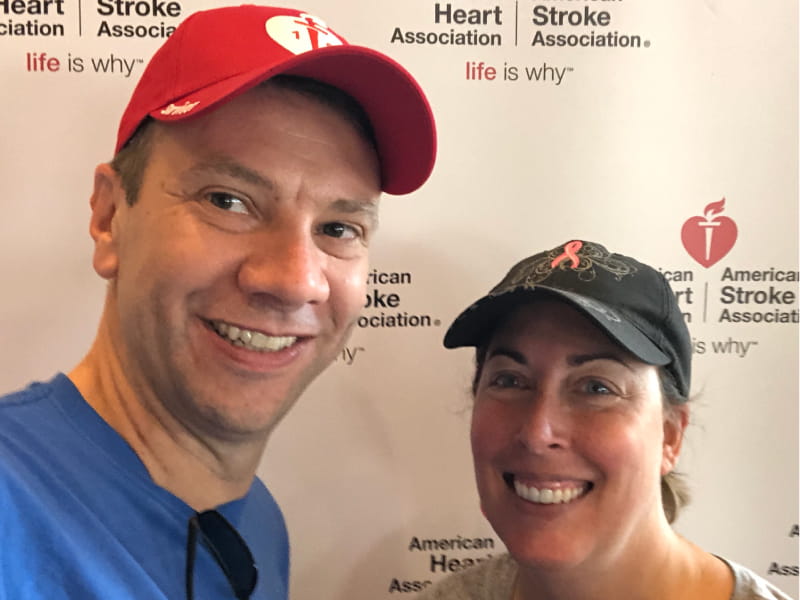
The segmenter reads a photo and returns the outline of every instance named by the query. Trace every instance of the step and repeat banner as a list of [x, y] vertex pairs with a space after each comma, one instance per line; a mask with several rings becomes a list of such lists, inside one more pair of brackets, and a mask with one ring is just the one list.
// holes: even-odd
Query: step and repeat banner
[[[446, 327], [465, 306], [484, 293], [520, 258], [575, 238], [589, 239], [657, 266], [670, 279], [692, 334], [694, 350], [693, 415], [680, 465], [690, 481], [694, 499], [675, 527], [701, 547], [749, 566], [794, 597], [798, 592], [798, 9], [796, 1], [597, 0], [395, 1], [309, 0], [299, 7], [318, 15], [351, 41], [383, 50], [409, 68], [429, 95], [439, 127], [440, 156], [429, 183], [410, 197], [384, 197], [362, 318], [334, 365], [316, 381], [273, 435], [259, 471], [285, 511], [293, 545], [293, 599], [368, 600], [410, 597], [431, 582], [504, 550], [480, 513], [472, 473], [468, 436], [472, 355], [468, 349], [446, 351], [440, 343]], [[182, 19], [195, 10], [226, 4], [209, 0], [0, 0], [0, 164], [3, 301], [0, 392], [73, 368], [93, 339], [106, 288], [92, 270], [88, 220], [93, 166], [111, 158], [118, 118], [148, 57]]]

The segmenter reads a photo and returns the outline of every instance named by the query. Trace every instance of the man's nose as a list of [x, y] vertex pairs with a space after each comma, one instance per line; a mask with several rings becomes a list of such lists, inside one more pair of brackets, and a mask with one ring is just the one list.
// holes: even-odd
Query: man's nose
[[323, 303], [328, 299], [330, 291], [325, 269], [328, 256], [316, 245], [311, 229], [299, 224], [276, 226], [255, 233], [238, 272], [238, 282], [241, 289], [256, 301], [290, 309], [309, 304]]

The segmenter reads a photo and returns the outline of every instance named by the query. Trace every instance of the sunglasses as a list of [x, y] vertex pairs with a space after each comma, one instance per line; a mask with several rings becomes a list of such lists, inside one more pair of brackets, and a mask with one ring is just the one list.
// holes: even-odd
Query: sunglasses
[[258, 572], [252, 554], [245, 541], [233, 526], [217, 510], [210, 510], [194, 514], [189, 520], [187, 540], [186, 577], [186, 600], [194, 600], [194, 567], [198, 534], [220, 567], [229, 583], [237, 600], [248, 600], [256, 586]]

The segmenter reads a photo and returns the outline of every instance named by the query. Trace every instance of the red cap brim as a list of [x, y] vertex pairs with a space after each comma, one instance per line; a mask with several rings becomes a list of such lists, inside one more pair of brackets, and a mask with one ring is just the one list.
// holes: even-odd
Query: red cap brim
[[375, 133], [382, 173], [382, 190], [391, 194], [407, 194], [419, 188], [431, 175], [436, 155], [436, 132], [432, 111], [421, 89], [412, 76], [399, 64], [382, 54], [364, 47], [347, 45], [328, 47], [295, 56], [279, 64], [256, 69], [220, 81], [170, 102], [171, 110], [160, 107], [149, 112], [150, 117], [163, 121], [176, 121], [199, 115], [233, 98], [275, 75], [284, 74], [308, 77], [331, 85], [349, 94], [361, 105], [370, 120]]

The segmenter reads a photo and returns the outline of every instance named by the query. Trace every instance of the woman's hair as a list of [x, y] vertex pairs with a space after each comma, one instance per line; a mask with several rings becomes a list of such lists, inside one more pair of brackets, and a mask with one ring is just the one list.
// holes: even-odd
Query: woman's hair
[[[661, 477], [661, 491], [662, 505], [667, 521], [671, 524], [676, 520], [680, 512], [690, 501], [690, 491], [684, 475], [674, 470]], [[662, 393], [663, 409], [667, 419], [679, 419], [679, 413], [678, 407], [687, 403], [688, 399], [680, 393], [673, 377], [664, 367], [658, 367], [658, 374]], [[475, 396], [486, 356], [487, 348], [487, 342], [476, 348], [475, 361], [475, 369], [471, 386], [473, 398]]]
[[[667, 520], [671, 524], [676, 520], [680, 512], [690, 501], [690, 492], [688, 484], [684, 475], [673, 470], [661, 477], [661, 492], [662, 504]], [[689, 399], [680, 393], [672, 375], [663, 367], [658, 367], [658, 373], [662, 391], [663, 409], [667, 419], [679, 419], [677, 406], [686, 405]]]

